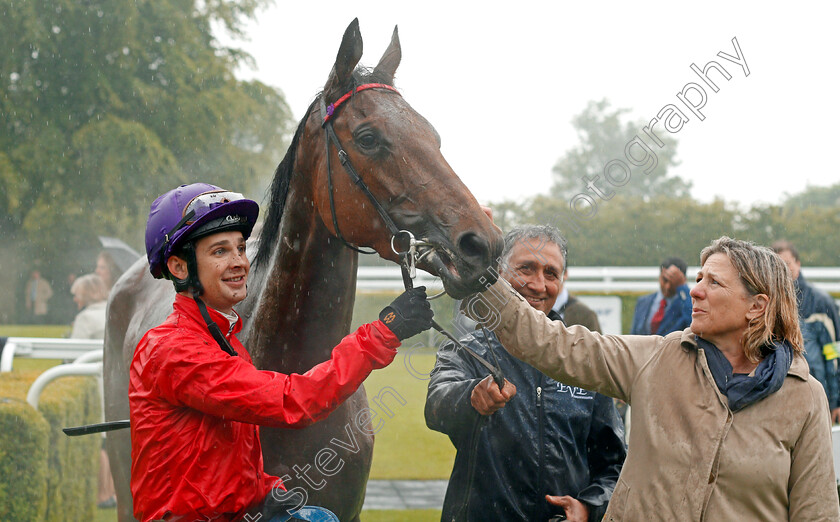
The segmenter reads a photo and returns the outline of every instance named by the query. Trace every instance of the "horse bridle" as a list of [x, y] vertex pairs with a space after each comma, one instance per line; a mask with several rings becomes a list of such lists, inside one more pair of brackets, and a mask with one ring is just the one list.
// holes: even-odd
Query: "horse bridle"
[[[338, 152], [338, 158], [351, 180], [366, 196], [382, 219], [391, 235], [391, 248], [400, 259], [400, 264], [404, 286], [406, 290], [413, 288], [413, 280], [416, 275], [416, 263], [424, 256], [433, 250], [433, 245], [424, 239], [417, 240], [409, 230], [400, 230], [385, 209], [378, 201], [354, 167], [333, 128], [332, 119], [339, 107], [358, 92], [369, 89], [382, 89], [401, 95], [393, 86], [380, 83], [369, 83], [358, 86], [346, 93], [330, 105], [326, 105], [323, 94], [320, 99], [321, 125], [325, 130], [325, 145], [329, 198], [332, 221], [336, 236], [348, 247], [357, 252], [367, 254], [377, 253], [365, 251], [348, 242], [340, 231], [335, 208], [330, 158], [330, 143], [334, 144]], [[492, 354], [496, 364], [493, 365], [462, 343], [433, 320], [431, 326], [489, 370], [500, 390], [503, 388], [504, 380], [496, 354], [488, 344], [488, 350]], [[405, 248], [398, 247], [394, 242], [404, 237], [407, 242]], [[417, 247], [431, 247], [431, 249], [419, 255]], [[487, 342], [487, 336], [485, 331], [485, 342]]]

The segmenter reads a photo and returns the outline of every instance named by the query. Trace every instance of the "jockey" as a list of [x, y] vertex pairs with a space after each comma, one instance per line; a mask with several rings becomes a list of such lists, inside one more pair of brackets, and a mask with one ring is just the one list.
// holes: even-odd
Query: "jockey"
[[362, 326], [344, 339], [332, 350], [331, 358], [300, 376], [256, 369], [248, 352], [236, 337], [243, 323], [232, 307], [246, 298], [250, 262], [246, 256], [246, 243], [260, 210], [255, 202], [212, 185], [197, 183], [181, 186], [158, 197], [151, 205], [145, 237], [151, 275], [173, 281], [177, 293], [172, 312], [162, 324], [148, 331], [139, 342], [131, 362], [129, 393], [132, 453], [131, 482], [135, 516], [141, 521], [248, 520], [338, 520], [325, 509], [301, 505], [287, 495], [281, 480], [264, 472], [258, 426], [301, 428], [322, 419], [353, 394], [372, 370], [391, 363], [402, 340], [430, 328], [433, 315], [423, 288], [406, 291], [383, 310], [379, 320]]

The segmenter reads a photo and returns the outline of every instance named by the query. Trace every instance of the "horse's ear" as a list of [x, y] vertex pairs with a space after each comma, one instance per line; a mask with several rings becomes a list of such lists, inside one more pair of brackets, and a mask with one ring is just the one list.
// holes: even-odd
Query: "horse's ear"
[[379, 62], [375, 68], [373, 73], [378, 73], [383, 75], [389, 79], [388, 83], [393, 85], [394, 76], [397, 68], [401, 60], [401, 48], [398, 33], [398, 27], [395, 26], [390, 43]]
[[363, 50], [362, 38], [360, 34], [358, 17], [350, 23], [345, 32], [333, 67], [324, 88], [324, 93], [326, 97], [327, 103], [331, 103], [344, 94], [343, 90], [345, 85], [349, 83], [353, 71], [361, 58]]

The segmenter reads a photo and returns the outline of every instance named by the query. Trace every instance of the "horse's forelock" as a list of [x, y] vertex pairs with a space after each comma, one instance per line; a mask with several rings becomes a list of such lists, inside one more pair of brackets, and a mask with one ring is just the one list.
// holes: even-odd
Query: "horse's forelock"
[[355, 70], [352, 76], [353, 84], [346, 87], [348, 91], [360, 85], [368, 83], [379, 83], [392, 85], [392, 79], [386, 74], [382, 72], [378, 72], [374, 69], [366, 68], [368, 67], [359, 66]]

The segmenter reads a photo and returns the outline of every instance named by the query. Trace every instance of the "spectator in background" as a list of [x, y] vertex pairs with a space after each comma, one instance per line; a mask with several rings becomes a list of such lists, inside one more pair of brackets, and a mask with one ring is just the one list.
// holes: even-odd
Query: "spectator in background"
[[109, 291], [122, 274], [122, 272], [110, 254], [106, 251], [101, 251], [97, 258], [95, 272], [103, 281]]
[[97, 274], [86, 274], [76, 279], [70, 289], [79, 311], [74, 320], [70, 338], [81, 339], [103, 339], [106, 319], [106, 309], [108, 290], [102, 279]]
[[[464, 339], [465, 344], [491, 362], [496, 360], [489, 351], [494, 351], [506, 380], [501, 391], [485, 368], [451, 344], [444, 345], [439, 351], [429, 383], [425, 411], [427, 427], [448, 435], [457, 451], [443, 506], [442, 520], [467, 520], [544, 521], [563, 511], [568, 521], [602, 520], [626, 454], [621, 423], [611, 398], [555, 381], [510, 355], [493, 334], [484, 330]], [[557, 322], [561, 318], [552, 308], [564, 285], [566, 269], [566, 241], [554, 227], [530, 225], [513, 229], [506, 235], [503, 257], [504, 276], [535, 310]], [[565, 308], [567, 321], [574, 317], [583, 318], [598, 326], [596, 314], [580, 303], [569, 300]]]
[[[100, 277], [95, 274], [86, 274], [75, 279], [70, 289], [74, 301], [80, 310], [74, 320], [70, 338], [77, 339], [103, 339], [106, 319], [106, 309], [108, 290]], [[115, 489], [107, 455], [105, 449], [101, 447], [99, 463], [97, 502], [99, 508], [111, 508], [116, 506], [116, 498]]]
[[664, 260], [660, 266], [659, 282], [660, 291], [644, 296], [637, 301], [631, 329], [631, 335], [657, 335], [664, 336], [671, 332], [684, 330], [691, 324], [692, 302], [689, 294], [690, 290], [686, 283], [686, 262], [679, 257], [671, 257]]
[[25, 288], [25, 305], [28, 312], [34, 323], [39, 324], [45, 323], [48, 310], [48, 301], [53, 295], [53, 291], [50, 284], [46, 280], [42, 278], [38, 269], [31, 271], [30, 277]]
[[840, 405], [840, 382], [838, 382], [838, 355], [828, 330], [823, 322], [819, 320], [805, 321], [800, 317], [800, 328], [802, 332], [805, 351], [804, 355], [809, 365], [809, 373], [822, 384], [826, 394], [833, 419], [837, 416], [837, 410]]
[[[826, 293], [816, 288], [807, 281], [801, 271], [801, 262], [799, 253], [792, 243], [786, 240], [780, 240], [772, 243], [772, 249], [780, 256], [787, 266], [794, 281], [802, 333], [805, 340], [806, 356], [811, 367], [811, 374], [823, 384], [832, 409], [832, 422], [840, 422], [840, 408], [837, 403], [838, 399], [834, 391], [838, 385], [836, 376], [837, 354], [835, 346], [840, 330], [840, 316], [834, 300]], [[825, 369], [824, 378], [820, 380], [820, 369]], [[831, 403], [833, 393], [835, 397], [835, 404]], [[822, 323], [822, 328], [813, 323]], [[829, 377], [833, 370], [835, 377]]]

